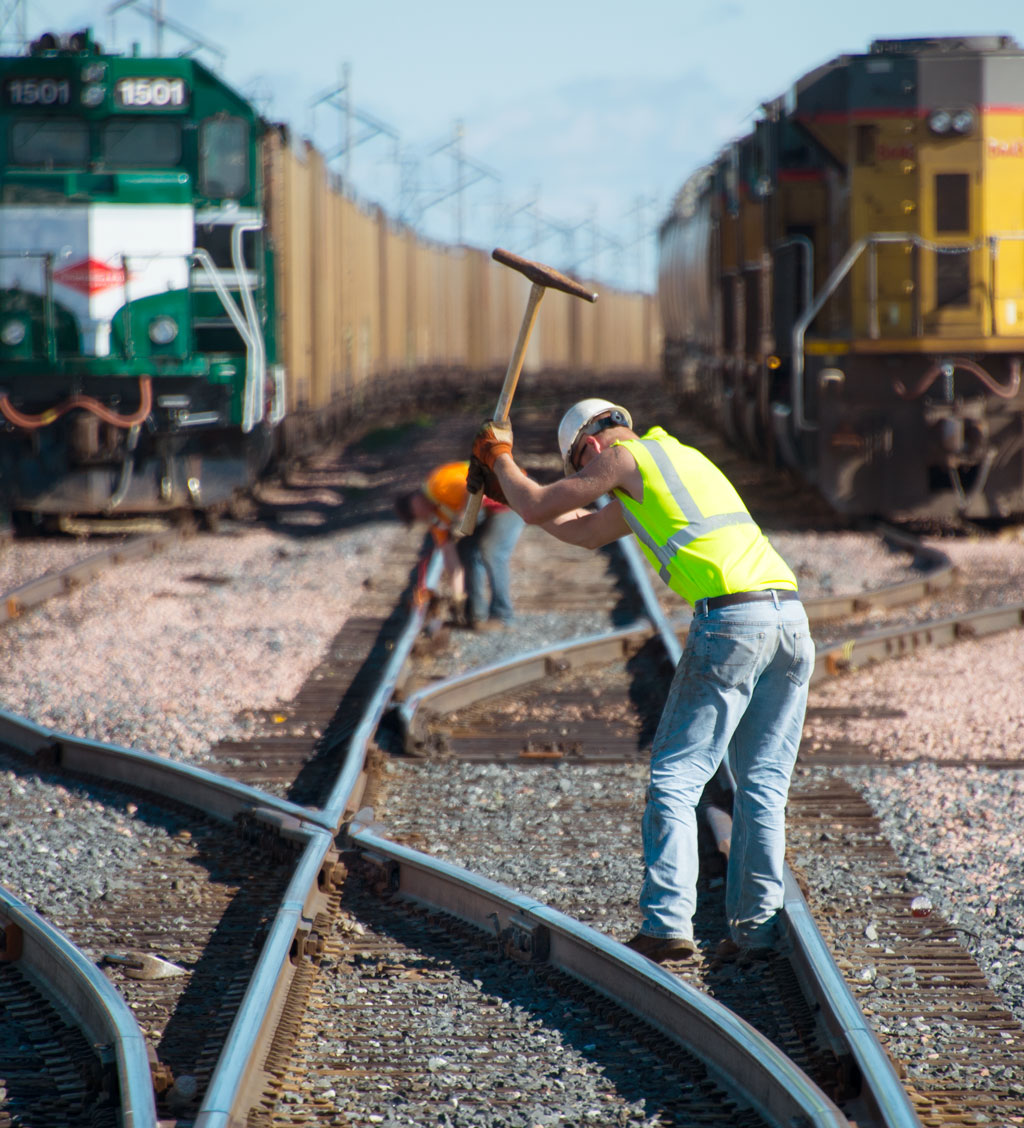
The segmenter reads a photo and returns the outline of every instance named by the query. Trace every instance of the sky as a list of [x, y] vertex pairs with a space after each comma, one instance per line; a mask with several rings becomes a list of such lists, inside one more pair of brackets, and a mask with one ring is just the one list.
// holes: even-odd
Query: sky
[[[750, 131], [762, 102], [780, 95], [807, 71], [841, 54], [865, 52], [874, 39], [932, 35], [1009, 34], [1024, 46], [1024, 5], [1007, 0], [864, 0], [845, 6], [792, 0], [725, 0], [697, 3], [686, 0], [432, 0], [245, 0], [125, 0], [113, 15], [114, 0], [20, 0], [29, 39], [46, 30], [68, 32], [89, 26], [106, 50], [154, 49], [156, 9], [190, 34], [164, 28], [164, 52], [175, 55], [201, 43], [195, 54], [255, 101], [268, 119], [288, 124], [294, 137], [313, 141], [361, 199], [373, 200], [432, 239], [506, 249], [620, 288], [654, 290], [656, 274], [656, 230], [685, 179], [730, 141]], [[353, 136], [359, 142], [346, 157], [335, 155], [344, 139], [341, 88], [353, 111]], [[0, 32], [8, 46], [16, 25], [12, 18]], [[457, 154], [461, 153], [463, 191], [457, 192]], [[0, 20], [13, 1], [0, 2]]]

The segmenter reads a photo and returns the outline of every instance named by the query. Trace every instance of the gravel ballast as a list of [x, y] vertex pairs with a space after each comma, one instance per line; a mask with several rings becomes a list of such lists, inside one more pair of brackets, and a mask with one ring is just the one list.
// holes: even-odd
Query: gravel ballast
[[[317, 537], [232, 527], [219, 536], [197, 535], [149, 559], [120, 567], [0, 629], [0, 707], [48, 727], [209, 766], [214, 745], [249, 733], [242, 714], [290, 700], [350, 614], [354, 614], [381, 552], [415, 552], [417, 538], [387, 520]], [[942, 760], [1022, 759], [1020, 671], [1024, 666], [1024, 632], [1011, 632], [843, 675], [812, 689], [812, 703], [884, 707], [893, 717], [836, 721], [837, 731], [897, 760], [933, 762], [843, 770], [871, 802], [904, 865], [950, 921], [963, 925], [968, 944], [1006, 1005], [1024, 1023], [1024, 867], [1017, 828], [1024, 818], [1024, 789], [1017, 771], [943, 764]], [[635, 929], [640, 860], [638, 818], [647, 771], [640, 765], [624, 765], [619, 779], [563, 764], [553, 776], [522, 769], [397, 763], [388, 766], [396, 783], [412, 772], [429, 791], [436, 828], [421, 845], [555, 905], [574, 906], [577, 915], [621, 940]], [[867, 534], [786, 532], [772, 538], [797, 571], [804, 595], [851, 593], [913, 577], [906, 556], [886, 550]], [[1024, 546], [1016, 537], [939, 543], [961, 571], [961, 584], [936, 614], [951, 613], [983, 591], [985, 603], [1017, 604], [1024, 589]], [[510, 630], [494, 635], [455, 633], [440, 676], [602, 628], [598, 616], [520, 615]], [[636, 817], [593, 830], [594, 840], [581, 844], [590, 863], [581, 873], [570, 866], [563, 850], [575, 805], [593, 807], [611, 785], [635, 795]], [[7, 852], [2, 882], [47, 900], [45, 874], [59, 845], [40, 831]], [[130, 818], [121, 830], [100, 825], [94, 847], [75, 860], [76, 882], [84, 898], [102, 887], [104, 843], [133, 830]], [[3, 790], [44, 813], [67, 825], [69, 799], [4, 772]], [[0, 551], [4, 592], [39, 574], [43, 547], [31, 559], [16, 545]], [[505, 851], [504, 868], [471, 845], [496, 825], [510, 842], [542, 841], [543, 852]], [[398, 785], [376, 813], [389, 834], [422, 833], [422, 826], [402, 811]], [[64, 555], [94, 552], [65, 544]], [[524, 550], [516, 582], [529, 565]], [[76, 805], [75, 823], [90, 809]]]

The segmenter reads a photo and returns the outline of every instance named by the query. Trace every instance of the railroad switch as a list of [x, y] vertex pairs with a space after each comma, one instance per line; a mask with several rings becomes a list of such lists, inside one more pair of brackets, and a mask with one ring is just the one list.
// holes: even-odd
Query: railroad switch
[[357, 851], [349, 850], [344, 852], [333, 860], [326, 860], [318, 876], [318, 887], [321, 892], [328, 893], [340, 892], [343, 888], [351, 870], [358, 862], [359, 855]]
[[381, 856], [370, 851], [363, 851], [360, 856], [360, 869], [367, 884], [378, 896], [386, 896], [397, 891], [400, 885], [400, 866], [396, 861]]
[[154, 1046], [147, 1044], [147, 1055], [154, 1092], [158, 1095], [165, 1093], [173, 1085], [175, 1080], [173, 1072], [167, 1064], [159, 1060]]
[[125, 975], [132, 979], [150, 981], [176, 977], [187, 974], [186, 969], [171, 962], [150, 954], [136, 951], [132, 951], [122, 955], [106, 954], [103, 958], [103, 963], [123, 966]]
[[499, 936], [504, 954], [510, 958], [522, 963], [541, 962], [547, 960], [550, 949], [550, 932], [546, 926], [515, 915], [511, 915], [506, 928], [500, 931]]
[[291, 946], [290, 958], [292, 963], [296, 965], [302, 958], [315, 962], [323, 956], [325, 948], [324, 936], [313, 930], [298, 930]]
[[13, 922], [0, 920], [0, 962], [15, 962], [21, 957], [23, 946], [23, 935], [21, 927]]

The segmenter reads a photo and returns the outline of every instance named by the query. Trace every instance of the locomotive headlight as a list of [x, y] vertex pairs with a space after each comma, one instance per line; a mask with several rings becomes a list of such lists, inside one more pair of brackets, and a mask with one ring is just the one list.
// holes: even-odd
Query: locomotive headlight
[[945, 134], [949, 132], [952, 127], [952, 117], [948, 111], [944, 110], [936, 110], [930, 116], [928, 120], [929, 127], [931, 131], [937, 134]]
[[178, 324], [171, 316], [163, 315], [155, 318], [149, 323], [148, 332], [150, 339], [155, 345], [164, 346], [171, 344], [178, 335]]
[[26, 327], [23, 321], [19, 320], [9, 320], [0, 329], [0, 343], [8, 347], [16, 347], [24, 341], [26, 334]]
[[104, 87], [97, 85], [91, 85], [83, 88], [80, 96], [82, 104], [88, 108], [94, 108], [100, 105], [104, 100], [106, 92]]
[[954, 132], [963, 135], [969, 134], [973, 130], [975, 122], [974, 113], [970, 110], [966, 109], [957, 112], [953, 115], [951, 124]]

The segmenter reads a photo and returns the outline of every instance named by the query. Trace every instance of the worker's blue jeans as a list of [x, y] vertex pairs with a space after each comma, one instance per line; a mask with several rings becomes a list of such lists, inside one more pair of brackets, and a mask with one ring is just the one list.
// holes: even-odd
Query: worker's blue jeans
[[510, 590], [510, 557], [524, 527], [523, 519], [510, 509], [495, 509], [485, 508], [473, 533], [458, 542], [458, 551], [465, 574], [468, 619], [472, 622], [481, 622], [490, 618], [507, 623], [514, 616]]
[[692, 938], [698, 873], [697, 804], [727, 751], [736, 786], [727, 876], [726, 909], [732, 938], [743, 947], [771, 946], [775, 938], [776, 914], [782, 905], [785, 846], [785, 806], [803, 724], [814, 649], [802, 603], [766, 601], [735, 605], [695, 615], [653, 743], [649, 787], [643, 822], [645, 876], [640, 899], [643, 932], [660, 937]]

